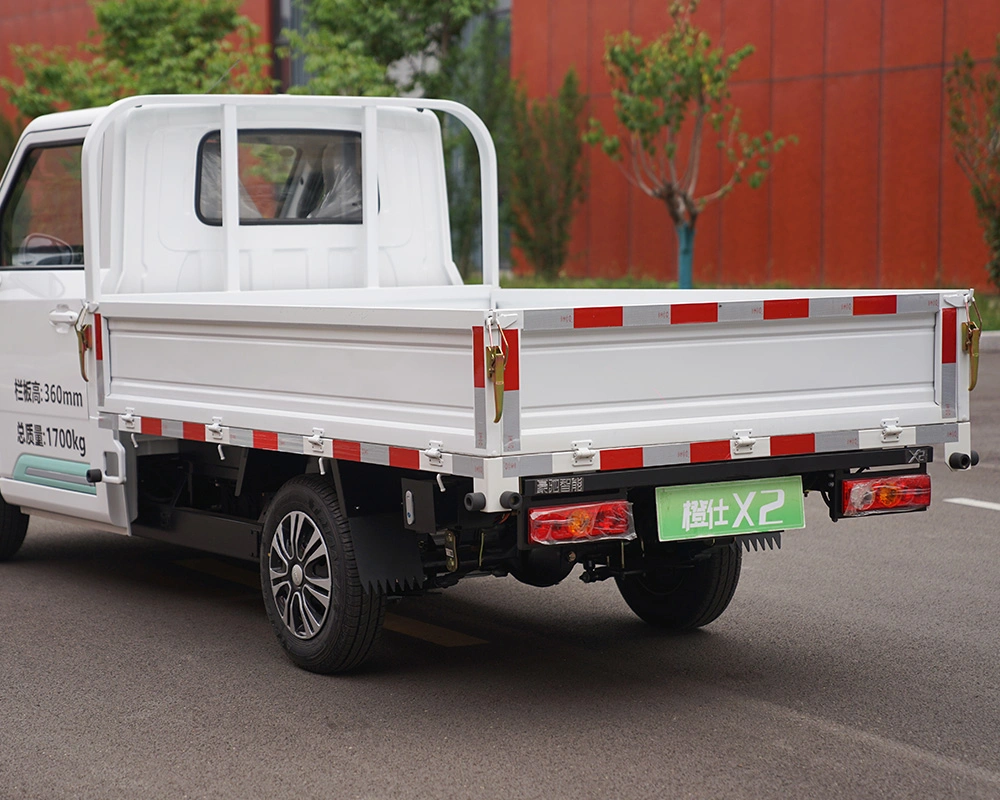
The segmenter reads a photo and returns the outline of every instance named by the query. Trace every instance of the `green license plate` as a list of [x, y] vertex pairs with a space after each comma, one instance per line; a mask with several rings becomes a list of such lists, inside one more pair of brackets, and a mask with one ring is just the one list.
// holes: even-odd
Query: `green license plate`
[[800, 529], [804, 527], [804, 507], [801, 477], [788, 477], [656, 488], [658, 532], [661, 542]]

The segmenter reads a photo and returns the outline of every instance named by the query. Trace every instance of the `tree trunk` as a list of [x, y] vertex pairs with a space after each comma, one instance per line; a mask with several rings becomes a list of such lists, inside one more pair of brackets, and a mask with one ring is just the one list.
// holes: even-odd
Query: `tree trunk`
[[679, 223], [675, 225], [678, 242], [678, 287], [682, 289], [693, 289], [693, 250], [695, 229], [693, 224]]

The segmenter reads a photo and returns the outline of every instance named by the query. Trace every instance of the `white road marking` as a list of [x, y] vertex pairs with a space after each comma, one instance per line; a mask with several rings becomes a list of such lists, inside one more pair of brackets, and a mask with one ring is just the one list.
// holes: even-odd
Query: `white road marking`
[[944, 502], [996, 511], [1000, 511], [1000, 503], [976, 500], [970, 498], [959, 497], [955, 498], [945, 498]]

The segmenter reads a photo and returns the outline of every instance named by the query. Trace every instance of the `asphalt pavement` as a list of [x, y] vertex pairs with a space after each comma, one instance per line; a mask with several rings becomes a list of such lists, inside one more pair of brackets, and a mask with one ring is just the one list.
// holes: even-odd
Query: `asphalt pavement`
[[684, 636], [659, 635], [632, 616], [611, 582], [584, 586], [576, 573], [554, 589], [535, 589], [509, 579], [472, 579], [442, 593], [393, 605], [379, 648], [366, 671], [350, 677], [322, 677], [299, 671], [285, 659], [266, 620], [253, 567], [167, 546], [34, 519], [20, 556], [0, 567], [0, 799], [58, 800], [62, 798], [725, 798], [1000, 798], [1000, 353], [986, 352], [974, 401], [974, 442], [983, 462], [969, 473], [951, 473], [940, 459], [932, 465], [933, 501], [929, 512], [830, 523], [818, 496], [806, 499], [807, 529], [785, 535], [782, 550], [745, 554], [741, 584], [727, 613], [704, 630]]

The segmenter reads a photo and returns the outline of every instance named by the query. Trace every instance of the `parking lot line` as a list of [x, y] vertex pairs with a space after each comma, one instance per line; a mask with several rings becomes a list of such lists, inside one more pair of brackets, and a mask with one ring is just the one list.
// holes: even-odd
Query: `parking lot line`
[[996, 511], [1000, 511], [1000, 503], [976, 500], [970, 498], [959, 497], [955, 498], [945, 498], [944, 502]]

